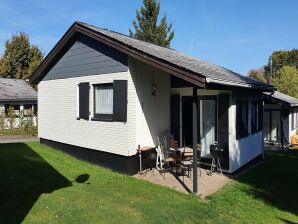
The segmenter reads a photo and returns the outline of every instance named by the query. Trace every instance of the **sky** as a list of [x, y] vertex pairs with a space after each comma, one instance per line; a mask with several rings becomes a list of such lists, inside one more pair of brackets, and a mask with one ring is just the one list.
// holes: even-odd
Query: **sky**
[[[186, 54], [227, 68], [244, 75], [251, 69], [260, 67], [266, 64], [271, 53], [275, 50], [290, 50], [298, 47], [298, 0], [251, 0], [247, 1], [229, 0], [161, 0], [161, 15], [167, 15], [169, 21], [173, 23], [175, 35], [170, 47]], [[0, 0], [0, 54], [3, 54], [5, 41], [11, 37], [14, 33], [22, 31], [28, 33], [31, 43], [39, 46], [46, 55], [58, 41], [74, 21], [82, 21], [100, 27], [127, 34], [129, 28], [132, 28], [132, 21], [135, 17], [135, 11], [142, 5], [142, 0], [40, 0]]]

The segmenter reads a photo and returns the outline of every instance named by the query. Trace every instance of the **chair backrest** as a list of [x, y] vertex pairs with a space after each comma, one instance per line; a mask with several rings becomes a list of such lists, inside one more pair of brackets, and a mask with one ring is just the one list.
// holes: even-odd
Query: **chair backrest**
[[165, 150], [169, 150], [170, 148], [170, 141], [173, 137], [171, 133], [167, 132], [168, 133], [165, 133], [162, 137], [165, 149]]
[[171, 138], [170, 141], [169, 146], [170, 144], [170, 148], [172, 148], [176, 150], [180, 147], [179, 146], [178, 141], [177, 141], [173, 138]]

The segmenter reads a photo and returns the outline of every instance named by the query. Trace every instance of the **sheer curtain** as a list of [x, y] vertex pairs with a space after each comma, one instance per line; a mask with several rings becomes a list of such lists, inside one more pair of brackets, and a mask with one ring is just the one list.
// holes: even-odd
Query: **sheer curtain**
[[97, 85], [99, 86], [95, 86], [95, 113], [98, 114], [113, 114], [113, 86], [111, 85]]
[[215, 104], [216, 100], [202, 100], [202, 136], [201, 140], [202, 144], [202, 156], [204, 156], [210, 154], [210, 145], [214, 143], [215, 141]]

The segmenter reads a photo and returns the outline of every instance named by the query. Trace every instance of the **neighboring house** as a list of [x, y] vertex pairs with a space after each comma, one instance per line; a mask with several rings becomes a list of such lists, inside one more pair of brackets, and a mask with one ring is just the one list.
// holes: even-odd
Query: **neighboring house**
[[9, 107], [13, 107], [15, 112], [15, 116], [18, 117], [22, 111], [26, 116], [28, 114], [30, 110], [35, 113], [37, 112], [37, 93], [25, 80], [17, 79], [4, 78], [0, 78], [0, 114], [5, 113], [7, 114]]
[[276, 91], [273, 93], [264, 93], [265, 98], [264, 103], [265, 101], [264, 108], [264, 136], [265, 142], [279, 143], [283, 145], [289, 145], [291, 136], [297, 135], [298, 125], [298, 99]]
[[41, 142], [65, 151], [83, 159], [123, 172], [131, 174], [136, 173], [139, 168], [137, 152], [138, 146], [157, 146], [157, 137], [170, 131], [181, 146], [187, 145], [191, 146], [198, 142], [202, 142], [202, 157], [209, 153], [209, 148], [216, 140], [223, 149], [222, 167], [227, 172], [232, 173], [251, 161], [263, 157], [263, 108], [262, 93], [274, 91], [273, 86], [240, 75], [227, 69], [185, 55], [175, 50], [158, 46], [131, 38], [122, 34], [99, 28], [79, 22], [75, 22], [54, 47], [31, 77], [30, 82], [38, 85], [39, 123], [39, 135]]

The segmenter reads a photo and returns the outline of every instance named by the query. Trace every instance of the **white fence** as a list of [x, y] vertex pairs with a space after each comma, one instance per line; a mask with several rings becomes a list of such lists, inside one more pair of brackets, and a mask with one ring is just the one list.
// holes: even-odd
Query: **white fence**
[[[37, 117], [35, 116], [33, 117], [27, 117], [21, 118], [24, 120], [22, 120], [19, 118], [14, 118], [13, 120], [13, 124], [12, 124], [14, 129], [17, 129], [21, 127], [22, 125], [25, 128], [32, 125], [34, 127], [38, 126], [37, 125]], [[11, 123], [10, 118], [5, 118], [3, 124], [4, 129], [11, 129]], [[2, 123], [0, 128], [1, 129], [2, 127]]]

